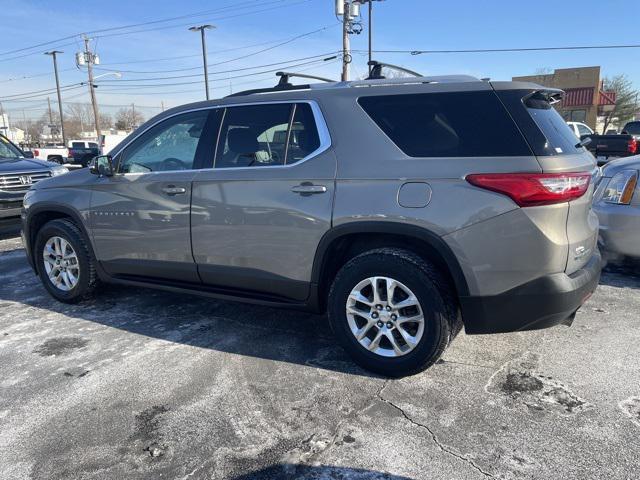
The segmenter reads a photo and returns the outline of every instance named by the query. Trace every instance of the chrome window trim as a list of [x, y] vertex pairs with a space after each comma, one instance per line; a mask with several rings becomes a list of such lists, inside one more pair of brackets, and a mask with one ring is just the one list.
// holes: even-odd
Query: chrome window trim
[[[116, 159], [125, 149], [148, 131], [163, 122], [179, 115], [206, 110], [210, 110], [225, 109], [224, 115], [226, 112], [226, 108], [234, 107], [264, 105], [273, 104], [296, 104], [305, 103], [310, 105], [315, 122], [320, 142], [320, 146], [315, 150], [299, 161], [293, 164], [266, 166], [255, 166], [220, 168], [216, 170], [223, 171], [250, 170], [292, 168], [302, 164], [318, 156], [328, 150], [331, 146], [331, 138], [327, 124], [317, 101], [308, 99], [302, 100], [291, 99], [289, 100], [250, 102], [246, 102], [220, 105], [208, 106], [180, 111], [167, 116], [155, 122], [139, 132], [136, 132], [136, 136], [129, 141], [116, 152], [112, 154], [112, 158]], [[127, 176], [136, 175], [162, 174], [166, 173], [210, 171], [215, 169], [212, 165], [212, 167], [197, 169], [172, 170], [149, 172], [117, 173], [117, 175]], [[214, 152], [214, 163], [215, 161], [215, 156], [218, 152]], [[216, 148], [217, 150], [218, 139], [216, 139]], [[116, 160], [119, 168], [119, 159]]]

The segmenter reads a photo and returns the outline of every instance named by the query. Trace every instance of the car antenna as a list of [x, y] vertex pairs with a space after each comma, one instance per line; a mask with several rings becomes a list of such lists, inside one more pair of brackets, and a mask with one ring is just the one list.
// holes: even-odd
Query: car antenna
[[368, 62], [368, 65], [372, 67], [370, 75], [367, 78], [367, 80], [374, 80], [385, 79], [386, 77], [382, 75], [382, 68], [385, 67], [412, 75], [418, 77], [423, 77], [420, 73], [407, 69], [403, 67], [373, 60]]
[[298, 73], [292, 72], [288, 72], [280, 71], [276, 72], [276, 76], [281, 77], [276, 87], [281, 88], [289, 87], [294, 86], [288, 80], [293, 77], [319, 80], [325, 82], [336, 82], [336, 80], [326, 78], [317, 76]]

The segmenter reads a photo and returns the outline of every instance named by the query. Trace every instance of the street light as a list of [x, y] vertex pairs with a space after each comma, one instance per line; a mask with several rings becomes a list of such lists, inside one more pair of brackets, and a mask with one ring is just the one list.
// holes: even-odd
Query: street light
[[55, 76], [57, 95], [59, 109], [61, 133], [63, 145], [67, 145], [64, 127], [63, 112], [58, 72], [57, 63], [57, 54], [63, 53], [63, 51], [52, 50], [44, 53], [48, 55], [52, 56]]
[[209, 92], [208, 76], [207, 59], [206, 51], [205, 30], [217, 28], [213, 25], [205, 24], [207, 25], [196, 26], [190, 27], [189, 30], [195, 32], [200, 31], [201, 35], [204, 73], [205, 85], [206, 99], [208, 100], [210, 99]]
[[[95, 92], [96, 85], [95, 80], [101, 78], [108, 76], [114, 76], [121, 79], [122, 75], [120, 72], [110, 72], [106, 73], [93, 77], [91, 69], [90, 71], [89, 76], [89, 87], [93, 110], [97, 141], [100, 145], [101, 139], [101, 134], [99, 117], [98, 106], [96, 97]], [[90, 70], [92, 64], [90, 61], [87, 65]]]
[[368, 51], [369, 71], [369, 75], [371, 75], [372, 68], [371, 64], [372, 60], [372, 27], [373, 1], [383, 1], [381, 0], [355, 0], [355, 2], [363, 5], [368, 2]]
[[94, 81], [100, 78], [111, 75], [116, 77], [117, 78], [121, 78], [122, 76], [123, 75], [119, 72], [108, 72], [110, 73], [105, 73], [92, 78]]

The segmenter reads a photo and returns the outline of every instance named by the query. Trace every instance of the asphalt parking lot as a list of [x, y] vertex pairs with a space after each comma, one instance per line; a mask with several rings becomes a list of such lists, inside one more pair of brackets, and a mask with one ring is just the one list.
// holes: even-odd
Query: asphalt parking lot
[[71, 307], [51, 300], [29, 269], [14, 227], [0, 231], [0, 476], [4, 479], [282, 479], [480, 479], [485, 478], [640, 479], [640, 268], [612, 268], [605, 272], [599, 289], [578, 314], [572, 327], [486, 337], [459, 335], [441, 362], [422, 374], [400, 380], [378, 378], [356, 368], [333, 342], [324, 317], [129, 288], [108, 288], [95, 300]]

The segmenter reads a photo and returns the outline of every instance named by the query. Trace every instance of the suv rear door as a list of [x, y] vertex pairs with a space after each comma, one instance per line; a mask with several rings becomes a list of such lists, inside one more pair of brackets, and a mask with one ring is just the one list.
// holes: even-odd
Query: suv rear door
[[211, 110], [200, 110], [175, 115], [160, 122], [135, 139], [116, 155], [117, 172], [113, 177], [98, 177], [92, 197], [91, 223], [97, 257], [108, 273], [115, 276], [137, 276], [200, 283], [191, 251], [190, 230], [190, 212], [191, 182], [196, 174], [195, 170], [207, 156], [211, 156], [211, 143], [201, 142]]
[[302, 301], [307, 299], [314, 255], [321, 238], [330, 227], [335, 180], [336, 160], [330, 146], [329, 134], [317, 104], [301, 101], [229, 106], [220, 110], [221, 120], [214, 162], [211, 169], [200, 172], [193, 183], [191, 224], [193, 253], [202, 281], [209, 286], [230, 288], [237, 291], [252, 291], [291, 301]]
[[566, 226], [568, 245], [568, 258], [565, 272], [570, 274], [583, 267], [591, 258], [594, 251], [597, 247], [598, 219], [592, 208], [592, 201], [597, 170], [594, 156], [584, 147], [579, 145], [579, 141], [552, 105], [559, 100], [562, 91], [542, 88], [520, 89], [518, 83], [493, 82], [497, 94], [505, 104], [527, 140], [537, 159], [544, 173], [587, 172], [592, 173], [592, 181], [587, 194], [568, 203]]

